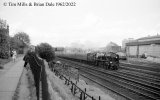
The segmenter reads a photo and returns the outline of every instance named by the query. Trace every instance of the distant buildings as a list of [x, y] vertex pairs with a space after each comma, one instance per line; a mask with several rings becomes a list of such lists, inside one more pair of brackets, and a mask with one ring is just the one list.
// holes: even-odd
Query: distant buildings
[[114, 52], [115, 53], [121, 51], [121, 46], [119, 46], [115, 43], [111, 42], [110, 43], [109, 42], [105, 48], [104, 48], [103, 52]]
[[152, 36], [144, 37], [134, 40], [130, 41], [125, 43], [126, 47], [126, 52], [128, 56], [135, 57], [139, 57], [143, 55], [141, 54], [144, 54], [148, 56], [156, 57], [160, 57], [160, 35], [155, 35], [157, 36]]

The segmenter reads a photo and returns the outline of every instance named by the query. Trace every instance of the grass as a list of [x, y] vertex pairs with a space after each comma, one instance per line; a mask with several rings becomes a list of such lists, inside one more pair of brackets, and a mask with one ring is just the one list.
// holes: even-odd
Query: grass
[[37, 96], [36, 98], [36, 89], [33, 76], [32, 72], [30, 70], [27, 72], [27, 76], [28, 80], [27, 78], [28, 82], [28, 87], [30, 94], [29, 93], [30, 99], [31, 100], [36, 100]]
[[4, 59], [0, 58], [0, 69], [3, 69], [4, 64], [5, 64], [11, 61], [11, 58], [7, 59]]
[[4, 59], [0, 58], [0, 65], [3, 65], [9, 62], [10, 60], [11, 62], [11, 58], [8, 59]]

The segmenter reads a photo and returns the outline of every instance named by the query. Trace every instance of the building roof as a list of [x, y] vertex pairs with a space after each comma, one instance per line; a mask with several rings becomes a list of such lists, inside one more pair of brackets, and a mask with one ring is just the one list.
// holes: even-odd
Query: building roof
[[157, 36], [153, 36], [143, 37], [136, 40], [140, 40], [153, 39], [160, 38], [160, 35], [155, 35]]
[[143, 45], [147, 45], [156, 44], [160, 44], [160, 40], [154, 40], [150, 41], [143, 41], [141, 42], [137, 41], [126, 43], [126, 46], [130, 46]]
[[106, 47], [117, 46], [119, 45], [115, 44], [117, 43], [111, 42], [109, 43], [108, 43]]
[[153, 36], [143, 37], [131, 42], [126, 43], [126, 46], [130, 46], [143, 45], [147, 45], [156, 44], [160, 44], [160, 35], [156, 35], [158, 36]]

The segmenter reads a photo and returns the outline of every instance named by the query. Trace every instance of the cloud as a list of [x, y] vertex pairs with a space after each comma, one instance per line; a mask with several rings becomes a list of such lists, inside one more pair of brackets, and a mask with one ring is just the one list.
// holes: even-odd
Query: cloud
[[74, 31], [72, 30], [77, 31], [85, 31], [83, 30], [88, 29], [92, 28], [92, 30], [94, 26], [95, 27], [101, 23], [102, 22], [102, 18], [98, 16], [93, 13], [89, 13], [85, 14], [82, 18], [82, 16], [78, 17], [77, 15], [77, 18], [80, 18], [78, 22], [74, 24], [70, 25], [73, 27], [64, 27], [64, 29], [70, 30]]
[[85, 49], [96, 48], [103, 47], [101, 46], [100, 46], [98, 42], [89, 41], [89, 40], [84, 41], [78, 40], [79, 41], [72, 42], [70, 45], [70, 47], [75, 48], [80, 48]]
[[87, 28], [92, 27], [96, 25], [101, 21], [100, 17], [97, 16], [92, 13], [90, 13], [86, 15], [84, 20], [81, 24], [80, 27], [85, 28]]
[[13, 23], [9, 24], [10, 36], [11, 34], [11, 36], [20, 31], [22, 31], [21, 27], [23, 23], [24, 22], [15, 22], [17, 23]]

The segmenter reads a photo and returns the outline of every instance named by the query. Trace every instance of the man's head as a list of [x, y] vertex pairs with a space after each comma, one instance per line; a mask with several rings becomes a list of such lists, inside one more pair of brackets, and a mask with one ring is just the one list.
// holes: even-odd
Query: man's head
[[29, 48], [31, 52], [35, 52], [35, 46], [31, 45]]

